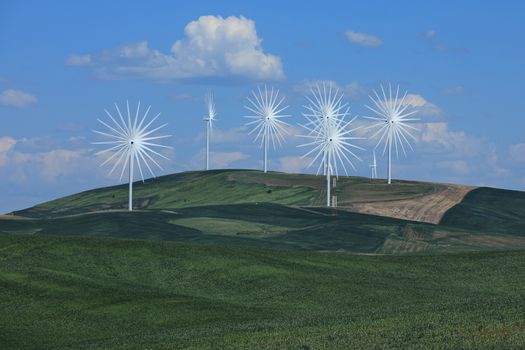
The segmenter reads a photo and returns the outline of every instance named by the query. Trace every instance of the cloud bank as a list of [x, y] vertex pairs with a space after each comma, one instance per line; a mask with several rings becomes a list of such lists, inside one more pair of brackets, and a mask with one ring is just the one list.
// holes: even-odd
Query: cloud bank
[[150, 48], [146, 40], [124, 45], [118, 48], [106, 50], [99, 54], [73, 54], [66, 60], [66, 64], [73, 66], [86, 66], [94, 68], [96, 78], [105, 79], [187, 80], [209, 78], [218, 79], [233, 78], [253, 80], [279, 80], [284, 78], [284, 72], [280, 57], [264, 52], [261, 45], [262, 40], [257, 34], [254, 21], [243, 17], [202, 16], [187, 24], [184, 30], [185, 37], [174, 42], [168, 55], [154, 49]]
[[378, 37], [370, 34], [359, 32], [357, 32], [352, 30], [348, 30], [344, 33], [348, 41], [354, 44], [355, 44], [366, 47], [378, 47], [382, 45], [382, 40]]
[[8, 89], [3, 91], [0, 95], [0, 104], [3, 105], [17, 107], [26, 107], [36, 103], [37, 102], [37, 98], [29, 93], [17, 90], [12, 89]]

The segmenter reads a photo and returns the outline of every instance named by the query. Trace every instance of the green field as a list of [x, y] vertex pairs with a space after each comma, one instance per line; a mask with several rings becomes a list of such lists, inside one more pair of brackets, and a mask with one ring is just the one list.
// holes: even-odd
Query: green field
[[523, 348], [525, 344], [525, 252], [518, 252], [415, 256], [358, 256], [347, 253], [333, 253], [256, 249], [241, 247], [103, 238], [4, 235], [0, 236], [0, 302], [2, 313], [0, 317], [0, 336], [5, 349], [39, 348], [96, 349], [239, 349], [249, 349], [460, 348]]
[[[446, 212], [439, 225], [323, 208], [323, 179], [316, 176], [234, 170], [179, 173], [135, 184], [135, 212], [126, 212], [127, 186], [116, 186], [88, 191], [49, 202], [0, 218], [0, 349], [351, 349], [355, 348], [402, 349], [478, 349], [525, 348], [525, 192], [480, 188], [471, 191], [461, 202]], [[345, 203], [405, 200], [410, 201], [440, 190], [445, 185], [397, 180], [392, 186], [363, 178], [341, 177], [338, 182], [338, 194]]]

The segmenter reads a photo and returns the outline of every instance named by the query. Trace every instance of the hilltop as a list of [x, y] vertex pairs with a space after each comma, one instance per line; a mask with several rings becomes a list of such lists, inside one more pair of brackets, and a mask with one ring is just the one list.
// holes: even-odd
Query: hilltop
[[396, 180], [389, 186], [382, 180], [372, 180], [360, 177], [339, 177], [337, 184], [338, 210], [324, 208], [324, 178], [320, 176], [243, 170], [215, 170], [178, 173], [134, 183], [134, 213], [127, 213], [127, 184], [87, 191], [48, 202], [14, 213], [14, 217], [0, 218], [0, 232], [34, 234], [107, 236], [145, 239], [230, 244], [285, 249], [334, 250], [362, 253], [398, 254], [424, 252], [457, 252], [461, 251], [515, 249], [525, 248], [525, 192], [435, 183]]

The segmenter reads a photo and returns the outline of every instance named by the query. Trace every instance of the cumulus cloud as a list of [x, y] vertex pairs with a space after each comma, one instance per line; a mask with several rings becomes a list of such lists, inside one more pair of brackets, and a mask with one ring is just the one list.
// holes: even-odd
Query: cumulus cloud
[[241, 152], [210, 152], [210, 159], [212, 167], [217, 168], [227, 168], [231, 164], [237, 161], [242, 160], [248, 158], [248, 155]]
[[359, 32], [358, 32], [351, 30], [347, 30], [345, 33], [346, 38], [352, 43], [362, 46], [369, 47], [378, 47], [382, 45], [382, 40], [378, 37], [370, 34]]
[[436, 116], [441, 114], [442, 112], [440, 108], [427, 100], [422, 96], [418, 94], [407, 94], [405, 99], [404, 104], [409, 106], [415, 109], [417, 109], [420, 114], [425, 116]]
[[8, 152], [13, 149], [17, 142], [14, 138], [8, 137], [1, 137], [0, 140], [0, 167], [7, 163], [8, 156]]
[[152, 79], [156, 80], [210, 78], [240, 78], [258, 80], [279, 80], [285, 78], [280, 57], [264, 52], [261, 45], [263, 40], [257, 34], [254, 21], [243, 17], [200, 16], [198, 20], [188, 23], [184, 29], [185, 37], [172, 45], [170, 54], [165, 54], [155, 49], [150, 48], [147, 41], [143, 41], [127, 44], [115, 49], [107, 50], [97, 55], [71, 55], [65, 63], [72, 65], [94, 66], [96, 74], [101, 79]]
[[424, 123], [420, 125], [420, 129], [418, 142], [430, 146], [429, 150], [433, 150], [434, 153], [438, 152], [443, 153], [453, 153], [457, 155], [462, 155], [473, 156], [488, 151], [484, 141], [478, 138], [469, 135], [462, 131], [454, 131], [449, 129], [448, 123], [444, 122], [433, 122], [431, 123]]
[[312, 161], [311, 157], [291, 156], [283, 157], [279, 158], [280, 165], [279, 168], [280, 171], [291, 173], [300, 173], [304, 171]]
[[8, 106], [21, 107], [25, 107], [33, 104], [37, 102], [37, 98], [29, 93], [17, 90], [12, 89], [8, 89], [3, 91], [0, 95], [0, 104]]

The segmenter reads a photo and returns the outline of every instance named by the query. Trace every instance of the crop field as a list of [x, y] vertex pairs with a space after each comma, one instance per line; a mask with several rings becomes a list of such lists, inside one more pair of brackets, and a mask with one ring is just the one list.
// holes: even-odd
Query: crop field
[[338, 180], [338, 194], [344, 204], [336, 210], [322, 207], [322, 178], [309, 175], [236, 171], [185, 172], [135, 184], [135, 211], [127, 212], [127, 186], [116, 186], [83, 192], [0, 217], [0, 344], [7, 349], [344, 349], [357, 348], [420, 349], [500, 349], [525, 347], [525, 192], [395, 180], [393, 186], [375, 184], [364, 178], [342, 177]]

